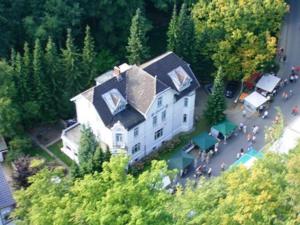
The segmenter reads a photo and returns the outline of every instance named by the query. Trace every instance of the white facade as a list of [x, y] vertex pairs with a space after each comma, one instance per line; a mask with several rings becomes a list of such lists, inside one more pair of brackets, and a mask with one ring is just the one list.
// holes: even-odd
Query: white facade
[[[121, 123], [116, 123], [110, 130], [105, 126], [94, 107], [85, 97], [80, 96], [74, 100], [76, 105], [78, 123], [91, 127], [99, 142], [105, 143], [113, 154], [120, 152], [123, 148], [132, 161], [138, 160], [147, 155], [155, 149], [161, 146], [162, 142], [172, 139], [172, 137], [181, 132], [185, 132], [189, 131], [193, 128], [195, 99], [195, 91], [193, 91], [184, 97], [177, 101], [175, 100], [174, 91], [170, 88], [156, 96], [145, 116], [146, 120], [130, 130], [126, 130]], [[78, 161], [77, 155], [79, 146], [69, 139], [64, 135], [61, 136], [64, 144], [62, 151], [66, 154], [73, 160]], [[158, 99], [162, 103], [158, 104]]]
[[[171, 87], [172, 83], [166, 84], [156, 80], [156, 76], [153, 76], [143, 70], [146, 66], [137, 69], [136, 65], [127, 67], [132, 73], [127, 74], [131, 80], [126, 79], [127, 85], [135, 85], [135, 82], [140, 84], [142, 88], [136, 91], [136, 86], [127, 92], [127, 86], [117, 95], [123, 95], [124, 102], [131, 105], [144, 120], [140, 120], [134, 127], [134, 124], [128, 129], [118, 120], [112, 124], [108, 125], [107, 120], [102, 119], [100, 115], [103, 111], [102, 104], [98, 105], [94, 101], [94, 88], [90, 89], [77, 96], [72, 99], [76, 106], [77, 118], [77, 124], [64, 130], [62, 135], [63, 145], [62, 151], [72, 159], [78, 163], [78, 151], [80, 135], [80, 125], [89, 126], [92, 130], [99, 142], [110, 150], [112, 154], [126, 153], [132, 162], [139, 160], [161, 146], [163, 142], [171, 139], [180, 132], [186, 132], [192, 130], [194, 123], [195, 91], [199, 84], [189, 68], [184, 70], [182, 66], [177, 66], [169, 70], [170, 73], [164, 73], [175, 86]], [[104, 84], [112, 79], [111, 73], [105, 80], [96, 79], [97, 82], [95, 88], [99, 87], [98, 92]], [[106, 85], [107, 91], [97, 95], [96, 100], [101, 96], [106, 96], [116, 87], [112, 86], [109, 90]], [[113, 95], [114, 99], [108, 105], [106, 97], [104, 100], [110, 111], [115, 106], [111, 106], [118, 98]], [[167, 53], [151, 63], [156, 63], [157, 61], [169, 56], [172, 53]], [[189, 89], [188, 88], [192, 81], [194, 86]], [[182, 96], [181, 91], [188, 92]], [[119, 116], [112, 113], [115, 119]], [[141, 73], [136, 76], [132, 72]], [[120, 82], [125, 82], [124, 79], [120, 78]], [[161, 88], [156, 91], [157, 85]], [[144, 99], [139, 97], [147, 95]], [[182, 60], [175, 57], [174, 60]], [[148, 99], [149, 92], [152, 93]], [[119, 82], [114, 84], [118, 86]], [[188, 70], [189, 74], [185, 71]]]

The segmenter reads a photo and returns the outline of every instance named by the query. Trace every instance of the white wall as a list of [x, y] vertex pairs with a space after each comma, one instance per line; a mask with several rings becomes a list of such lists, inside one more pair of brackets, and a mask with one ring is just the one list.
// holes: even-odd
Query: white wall
[[80, 124], [84, 124], [90, 126], [93, 131], [97, 139], [102, 142], [108, 145], [110, 149], [113, 148], [113, 138], [112, 131], [106, 127], [100, 117], [92, 103], [90, 103], [87, 99], [83, 97], [79, 97], [79, 98], [75, 100], [77, 116], [77, 120]]
[[[159, 148], [163, 141], [170, 140], [175, 135], [181, 132], [193, 129], [195, 98], [195, 90], [185, 97], [188, 98], [188, 107], [184, 106], [184, 97], [179, 100], [176, 103], [174, 97], [175, 92], [170, 88], [156, 96], [145, 116], [146, 120], [137, 126], [139, 129], [139, 133], [137, 137], [134, 136], [134, 128], [128, 131], [120, 123], [116, 123], [111, 129], [107, 128], [102, 121], [93, 105], [88, 100], [81, 96], [75, 100], [77, 115], [77, 119], [80, 124], [85, 124], [90, 126], [98, 140], [108, 145], [113, 154], [116, 154], [120, 148], [116, 146], [116, 133], [123, 133], [123, 147], [127, 148], [127, 153], [133, 162], [136, 159], [140, 159], [153, 151], [154, 148]], [[132, 147], [140, 142], [141, 150], [132, 155]], [[163, 136], [155, 140], [154, 136], [156, 131], [163, 128]], [[75, 156], [70, 154], [67, 149], [62, 150], [73, 160]], [[166, 109], [166, 119], [162, 122], [162, 112]], [[157, 118], [157, 125], [153, 127], [153, 118], [156, 114]], [[162, 97], [162, 105], [158, 107], [157, 102], [159, 97]], [[183, 115], [187, 113], [187, 122], [183, 123]], [[67, 143], [67, 142], [63, 137], [63, 142]]]

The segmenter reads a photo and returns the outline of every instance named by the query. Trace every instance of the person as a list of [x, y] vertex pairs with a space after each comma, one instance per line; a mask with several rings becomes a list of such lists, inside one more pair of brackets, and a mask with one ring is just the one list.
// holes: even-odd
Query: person
[[289, 96], [290, 98], [293, 94], [293, 90], [290, 89], [289, 92]]
[[283, 58], [283, 62], [285, 62], [287, 58], [286, 54], [284, 54]]
[[291, 69], [291, 74], [294, 75], [295, 73], [295, 66], [292, 66]]
[[206, 159], [206, 164], [208, 164], [210, 159], [210, 158], [209, 154], [208, 153], [206, 157], [205, 161]]
[[244, 152], [244, 150], [245, 149], [241, 148], [240, 153], [241, 156], [243, 156]]
[[293, 83], [294, 81], [294, 75], [293, 74], [289, 76], [290, 83]]
[[256, 125], [254, 125], [253, 128], [253, 135], [256, 135], [258, 132], [259, 127]]
[[246, 117], [246, 110], [244, 108], [242, 112], [243, 117]]
[[275, 88], [272, 93], [272, 96], [276, 96], [277, 92], [277, 90]]
[[286, 79], [288, 78], [284, 79], [284, 85], [285, 87], [288, 83], [288, 79]]
[[260, 115], [263, 111], [264, 109], [264, 106], [263, 105], [259, 106], [259, 109], [258, 110]]
[[262, 118], [264, 119], [268, 117], [268, 112], [269, 111], [265, 110], [263, 115]]
[[299, 78], [299, 76], [295, 74], [294, 77], [294, 78], [295, 84]]
[[254, 134], [252, 137], [252, 143], [255, 143], [256, 141], [256, 136]]
[[247, 126], [245, 124], [243, 127], [243, 133], [246, 134], [247, 132]]
[[244, 124], [241, 122], [239, 125], [239, 130], [242, 131], [243, 129]]
[[221, 165], [221, 170], [224, 171], [225, 171], [226, 164], [223, 162]]
[[252, 137], [251, 138], [251, 134], [249, 132], [247, 135], [247, 141], [250, 142]]
[[211, 167], [209, 168], [207, 173], [208, 177], [211, 177], [212, 172], [212, 168]]
[[299, 112], [298, 106], [294, 106], [292, 110], [292, 114], [295, 115], [297, 115]]

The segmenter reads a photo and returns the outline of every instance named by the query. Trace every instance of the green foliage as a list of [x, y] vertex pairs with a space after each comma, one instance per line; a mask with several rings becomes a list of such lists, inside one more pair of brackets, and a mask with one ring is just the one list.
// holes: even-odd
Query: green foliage
[[[164, 203], [169, 201], [171, 195], [161, 189], [162, 185], [162, 179], [167, 173], [166, 163], [154, 161], [150, 170], [142, 174], [136, 178], [127, 174], [125, 169], [128, 161], [122, 157], [113, 157], [109, 163], [104, 163], [103, 172], [88, 175], [81, 179], [76, 180], [73, 184], [68, 181], [68, 178], [64, 178], [53, 172], [45, 170], [30, 179], [32, 183], [30, 187], [24, 190], [17, 191], [16, 196], [18, 206], [13, 215], [18, 218], [20, 224], [57, 224], [66, 225], [70, 224], [74, 225], [79, 224], [154, 224], [172, 224], [172, 219], [167, 209], [165, 208]], [[53, 182], [53, 178], [59, 176], [61, 182]]]
[[7, 159], [8, 161], [12, 161], [16, 159], [20, 156], [25, 154], [27, 152], [33, 147], [32, 144], [31, 140], [29, 138], [22, 136], [15, 136], [9, 143], [9, 149], [8, 154], [9, 154]]
[[82, 50], [82, 64], [83, 76], [84, 80], [83, 81], [85, 85], [86, 86], [90, 86], [93, 82], [94, 77], [95, 79], [96, 73], [95, 60], [96, 56], [94, 42], [93, 38], [91, 36], [90, 32], [90, 28], [88, 25], [86, 28], [84, 42], [84, 46]]
[[102, 166], [103, 162], [111, 160], [110, 159], [110, 155], [109, 151], [107, 151], [103, 152], [103, 151], [100, 147], [90, 127], [87, 127], [83, 126], [81, 132], [80, 144], [78, 152], [78, 156], [79, 164], [78, 168], [74, 165], [73, 164], [72, 169], [74, 177], [78, 177], [79, 173], [81, 177], [82, 176], [86, 174], [92, 173], [95, 171], [101, 172], [102, 170]]
[[168, 32], [167, 30], [167, 35], [168, 41], [167, 39], [168, 44], [167, 46], [167, 50], [171, 51], [175, 51], [177, 44], [176, 44], [178, 32], [177, 25], [177, 9], [175, 4], [174, 6], [171, 19], [169, 23]]
[[146, 59], [149, 57], [149, 50], [147, 46], [147, 37], [146, 39], [147, 28], [145, 18], [144, 18], [140, 9], [137, 9], [135, 15], [132, 19], [130, 30], [130, 35], [128, 39], [127, 51], [127, 55], [128, 61], [131, 64], [140, 64]]
[[101, 173], [90, 174], [81, 179], [76, 179], [73, 184], [68, 177], [63, 177], [62, 172], [45, 170], [30, 178], [31, 185], [26, 189], [17, 191], [15, 195], [18, 205], [13, 216], [18, 219], [18, 224], [56, 224], [60, 225], [93, 224], [143, 224], [184, 225], [205, 224], [209, 225], [222, 224], [226, 225], [255, 224], [285, 224], [290, 225], [299, 223], [299, 198], [300, 194], [299, 187], [299, 167], [300, 153], [299, 146], [287, 156], [275, 154], [266, 154], [262, 160], [258, 160], [250, 170], [243, 167], [235, 168], [229, 170], [218, 177], [209, 180], [201, 179], [197, 185], [190, 181], [184, 189], [178, 187], [175, 195], [168, 194], [162, 187], [162, 178], [166, 175], [172, 175], [167, 169], [165, 162], [153, 161], [150, 169], [135, 177], [126, 173], [127, 158], [119, 157], [113, 157], [109, 163], [105, 162]]
[[238, 80], [246, 78], [256, 71], [261, 71], [265, 65], [272, 61], [275, 55], [277, 38], [276, 37], [281, 25], [282, 19], [287, 9], [287, 5], [284, 0], [277, 0], [271, 5], [269, 0], [255, 1], [251, 0], [243, 1], [224, 1], [214, 0], [210, 1], [200, 0], [194, 6], [192, 12], [196, 28], [196, 35], [199, 43], [198, 50], [205, 57], [212, 60], [216, 68], [222, 66], [226, 78], [231, 79]]
[[74, 44], [74, 40], [71, 34], [71, 30], [69, 29], [68, 28], [67, 34], [67, 38], [65, 46], [65, 49], [62, 49], [62, 62], [63, 70], [65, 78], [68, 82], [66, 82], [65, 88], [66, 88], [65, 92], [68, 99], [77, 94], [82, 90], [81, 75], [81, 71], [79, 67], [80, 63], [79, 53], [77, 48]]
[[224, 87], [223, 76], [224, 78], [223, 72], [221, 66], [218, 71], [217, 75], [214, 81], [213, 90], [212, 94], [210, 95], [208, 99], [206, 108], [204, 112], [204, 115], [207, 120], [208, 124], [213, 125], [218, 124], [216, 123], [221, 122], [225, 119], [225, 115], [224, 112], [226, 108], [226, 101], [224, 95]]
[[194, 23], [190, 15], [186, 4], [184, 2], [181, 7], [178, 17], [177, 22], [177, 35], [175, 35], [176, 38], [175, 45], [176, 43], [175, 52], [177, 54], [188, 62], [190, 63], [194, 63], [195, 59], [195, 38]]

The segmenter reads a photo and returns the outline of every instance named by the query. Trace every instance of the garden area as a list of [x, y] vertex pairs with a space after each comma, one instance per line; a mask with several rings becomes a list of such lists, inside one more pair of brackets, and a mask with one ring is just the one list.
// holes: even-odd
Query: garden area
[[68, 166], [70, 167], [72, 165], [73, 161], [66, 155], [60, 150], [62, 146], [62, 142], [61, 140], [48, 147], [49, 150], [57, 157], [61, 160]]
[[193, 131], [188, 133], [179, 134], [172, 139], [173, 140], [168, 141], [164, 144], [158, 149], [142, 159], [142, 160], [134, 164], [131, 168], [131, 173], [135, 175], [137, 175], [146, 170], [150, 168], [152, 159], [153, 160], [163, 160], [167, 161], [170, 157], [171, 155], [175, 154], [180, 151], [183, 147], [189, 143], [194, 136], [208, 129], [208, 125], [204, 117], [202, 117], [197, 121], [195, 123], [195, 127]]

